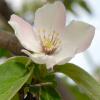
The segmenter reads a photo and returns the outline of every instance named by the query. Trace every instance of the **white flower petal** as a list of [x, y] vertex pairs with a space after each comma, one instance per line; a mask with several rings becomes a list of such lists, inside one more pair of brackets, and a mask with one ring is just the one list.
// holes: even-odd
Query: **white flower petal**
[[53, 67], [55, 63], [55, 58], [54, 60], [53, 56], [49, 56], [44, 54], [33, 54], [29, 56], [31, 57], [31, 58], [35, 63], [42, 64], [46, 64], [47, 68], [52, 68]]
[[67, 63], [70, 59], [74, 57], [76, 53], [76, 49], [71, 45], [68, 43], [67, 43], [63, 45], [62, 46], [58, 53], [54, 54], [53, 55], [56, 61], [57, 66], [58, 65], [61, 65]]
[[32, 54], [28, 51], [23, 49], [22, 52], [23, 52], [29, 56], [35, 63], [42, 64], [46, 64], [47, 68], [52, 68], [55, 64], [56, 62], [53, 56], [49, 56], [42, 53], [36, 53]]
[[[64, 40], [66, 45], [66, 41], [68, 43], [69, 41], [69, 45], [73, 45], [71, 46], [77, 50], [76, 52], [78, 53], [81, 52], [85, 50], [89, 47], [94, 36], [95, 30], [95, 28], [93, 26], [83, 22], [77, 21], [73, 21], [67, 26], [66, 31], [67, 32], [65, 32], [63, 40]], [[67, 44], [65, 47], [67, 48]]]
[[15, 34], [21, 43], [25, 48], [29, 50], [38, 52], [39, 46], [38, 40], [35, 39], [37, 39], [36, 36], [36, 35], [33, 30], [32, 26], [25, 21], [21, 18], [16, 15], [13, 14], [10, 19], [8, 23], [10, 24], [15, 31]]
[[66, 63], [73, 58], [71, 57], [64, 57], [66, 58], [63, 57], [59, 59], [59, 62], [57, 59], [57, 65], [62, 65]]
[[65, 30], [64, 35], [63, 33], [62, 37], [61, 41], [62, 39], [62, 44], [61, 48], [58, 53], [54, 54], [56, 61], [57, 64], [63, 64], [68, 62], [71, 58], [75, 56], [75, 54], [83, 51], [87, 49], [89, 46], [93, 38], [95, 32], [95, 28], [92, 26], [88, 24], [81, 22], [75, 21], [71, 21], [73, 22], [69, 25], [67, 27]]
[[57, 1], [53, 4], [51, 4], [49, 3], [40, 8], [36, 11], [34, 24], [35, 24], [36, 27], [43, 28], [47, 30], [53, 30], [59, 32], [61, 29], [62, 31], [62, 29], [65, 25], [66, 20], [65, 22], [66, 17], [65, 8], [62, 2], [58, 1]]

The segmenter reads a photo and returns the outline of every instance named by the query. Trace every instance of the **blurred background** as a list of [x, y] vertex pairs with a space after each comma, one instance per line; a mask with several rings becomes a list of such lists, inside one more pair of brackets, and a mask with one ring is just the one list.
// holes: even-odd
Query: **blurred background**
[[[63, 2], [65, 6], [67, 11], [66, 16], [67, 14], [66, 21], [66, 26], [72, 20], [80, 20], [88, 23], [94, 26], [95, 26], [96, 30], [94, 38], [91, 45], [88, 49], [88, 50], [83, 53], [81, 53], [75, 56], [70, 62], [80, 66], [81, 67], [88, 72], [99, 81], [100, 81], [100, 12], [99, 8], [100, 4], [100, 0], [59, 0]], [[9, 33], [14, 33], [10, 26], [7, 23], [7, 22], [9, 19], [11, 14], [15, 13], [22, 17], [26, 20], [30, 22], [32, 24], [34, 24], [34, 14], [36, 10], [40, 7], [41, 7], [48, 2], [52, 3], [53, 2], [57, 0], [0, 0], [0, 32], [2, 31], [11, 32]], [[88, 96], [86, 96], [84, 92], [76, 86], [74, 82], [68, 78], [64, 77], [66, 76], [61, 76], [64, 78], [62, 78], [63, 84], [65, 84], [68, 89], [73, 96], [75, 96], [76, 100], [90, 100]], [[12, 56], [11, 52], [3, 48], [0, 48], [0, 63], [4, 62], [6, 58]]]

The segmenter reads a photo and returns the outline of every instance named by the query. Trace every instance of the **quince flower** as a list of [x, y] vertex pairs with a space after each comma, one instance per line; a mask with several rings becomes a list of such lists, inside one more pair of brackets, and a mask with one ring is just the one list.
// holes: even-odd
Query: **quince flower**
[[64, 64], [68, 62], [71, 58], [75, 56], [75, 54], [76, 54], [85, 50], [88, 48], [93, 38], [95, 32], [95, 28], [93, 26], [83, 22], [77, 21], [73, 21], [67, 26], [65, 26], [66, 20], [66, 11], [64, 6], [62, 2], [58, 1], [56, 1], [56, 2], [52, 4], [48, 3], [46, 4], [42, 7], [37, 10], [35, 14], [34, 25], [34, 27], [33, 27], [28, 23], [24, 20], [18, 16], [14, 14], [11, 17], [8, 23], [12, 26], [15, 31], [15, 34], [16, 36], [19, 40], [26, 50], [21, 50], [25, 53], [36, 63], [41, 64], [46, 64], [48, 68], [52, 67], [55, 65]]

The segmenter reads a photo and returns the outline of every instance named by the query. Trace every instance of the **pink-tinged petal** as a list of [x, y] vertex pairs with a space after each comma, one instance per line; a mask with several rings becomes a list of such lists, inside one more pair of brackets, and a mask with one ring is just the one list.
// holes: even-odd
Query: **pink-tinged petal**
[[58, 61], [57, 64], [58, 65], [62, 65], [68, 62], [73, 58], [71, 57], [65, 57], [64, 59], [64, 57], [60, 59], [58, 60], [60, 61], [56, 60]]
[[[70, 45], [74, 46], [73, 47], [77, 49], [76, 53], [77, 51], [77, 53], [82, 52], [87, 49], [90, 45], [93, 39], [95, 32], [95, 28], [93, 26], [83, 22], [77, 21], [73, 21], [67, 26], [64, 38], [64, 39], [67, 43], [69, 40]], [[67, 38], [67, 42], [66, 40]]]
[[65, 8], [62, 2], [58, 1], [54, 2], [56, 3], [51, 4], [49, 3], [40, 8], [36, 11], [34, 24], [35, 24], [36, 27], [43, 28], [47, 30], [52, 30], [58, 32], [62, 30], [62, 29], [65, 25], [66, 15], [65, 16], [66, 13]]
[[63, 45], [62, 44], [61, 48], [58, 53], [53, 54], [55, 61], [56, 59], [56, 64], [59, 65], [65, 64], [66, 63], [74, 57], [76, 53], [76, 48], [74, 48], [71, 44], [67, 43]]
[[15, 34], [19, 40], [22, 45], [27, 49], [29, 50], [38, 52], [39, 48], [39, 45], [36, 35], [33, 30], [33, 27], [28, 23], [24, 20], [18, 16], [14, 14], [13, 14], [10, 19], [8, 23], [11, 25], [15, 32]]
[[89, 47], [91, 43], [95, 32], [95, 28], [92, 26], [88, 24], [81, 22], [76, 21], [72, 21], [70, 25], [69, 24], [65, 30], [64, 34], [62, 36], [62, 45], [60, 51], [59, 49], [59, 53], [57, 53], [54, 55], [56, 60], [57, 64], [63, 64], [68, 62], [71, 58], [75, 56], [75, 54], [81, 52], [85, 50]]

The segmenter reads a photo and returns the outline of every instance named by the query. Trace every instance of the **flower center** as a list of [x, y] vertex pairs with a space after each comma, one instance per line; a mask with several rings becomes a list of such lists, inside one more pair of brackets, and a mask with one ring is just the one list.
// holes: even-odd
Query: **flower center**
[[[49, 33], [44, 30], [41, 30], [39, 33], [40, 33], [41, 46], [42, 48], [42, 52], [43, 52], [48, 55], [50, 55], [54, 53], [56, 50], [57, 52], [57, 50], [60, 46], [61, 43], [60, 34], [54, 31], [50, 32]], [[41, 34], [40, 32], [42, 32]], [[42, 36], [41, 37], [41, 35], [42, 35]]]

